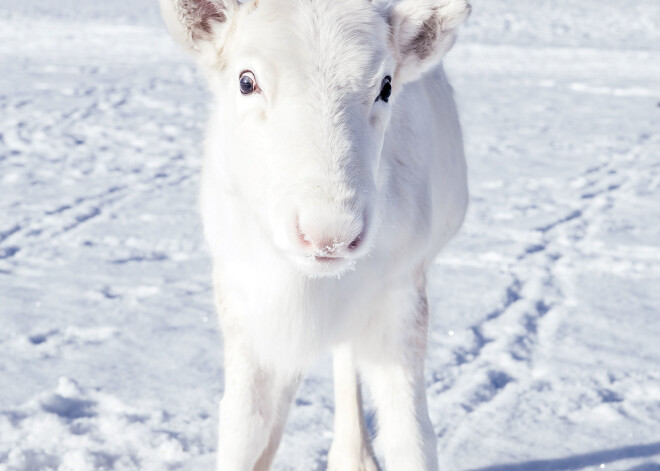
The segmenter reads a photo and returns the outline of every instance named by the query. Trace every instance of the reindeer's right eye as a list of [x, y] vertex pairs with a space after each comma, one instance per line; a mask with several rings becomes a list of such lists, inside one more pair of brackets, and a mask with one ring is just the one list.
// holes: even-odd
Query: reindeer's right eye
[[381, 91], [379, 95], [375, 101], [381, 100], [386, 103], [388, 102], [392, 92], [391, 77], [387, 75], [383, 80], [381, 86]]
[[245, 71], [241, 73], [239, 81], [240, 90], [243, 95], [249, 95], [253, 93], [257, 90], [257, 84], [254, 75], [251, 71]]

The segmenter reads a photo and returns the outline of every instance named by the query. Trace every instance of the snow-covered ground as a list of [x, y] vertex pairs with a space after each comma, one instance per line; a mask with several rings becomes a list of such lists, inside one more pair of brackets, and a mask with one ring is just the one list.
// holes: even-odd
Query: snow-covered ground
[[[427, 389], [443, 470], [517, 471], [594, 469], [660, 471], [660, 4], [655, 0], [473, 0], [474, 14], [446, 63], [460, 106], [470, 167], [472, 204], [464, 229], [434, 265], [429, 287], [434, 311], [427, 368]], [[201, 235], [196, 203], [202, 130], [209, 96], [198, 73], [161, 27], [155, 0], [0, 0], [0, 471], [212, 470], [216, 437], [217, 403], [223, 390], [221, 340], [213, 312], [209, 260]], [[310, 373], [297, 396], [276, 463], [275, 470], [323, 470], [332, 434], [333, 405], [329, 357], [322, 360]]]

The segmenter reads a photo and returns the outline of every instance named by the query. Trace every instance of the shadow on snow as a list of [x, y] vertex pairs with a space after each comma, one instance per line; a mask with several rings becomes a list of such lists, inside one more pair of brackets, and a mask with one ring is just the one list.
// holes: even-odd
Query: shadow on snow
[[[496, 465], [480, 468], [472, 469], [468, 471], [553, 471], [576, 470], [626, 459], [649, 457], [655, 455], [660, 455], [660, 442], [650, 444], [630, 446], [576, 455], [564, 458], [530, 461], [519, 463]], [[632, 468], [628, 471], [660, 471], [660, 464], [647, 463]]]

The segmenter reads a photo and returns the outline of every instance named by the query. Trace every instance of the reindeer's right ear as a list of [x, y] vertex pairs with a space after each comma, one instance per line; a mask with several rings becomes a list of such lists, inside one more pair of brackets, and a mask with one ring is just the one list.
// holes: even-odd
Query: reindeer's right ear
[[229, 18], [238, 7], [237, 0], [159, 0], [162, 16], [167, 27], [174, 39], [187, 50], [193, 52], [198, 51], [202, 48], [204, 43], [211, 43], [227, 24]]

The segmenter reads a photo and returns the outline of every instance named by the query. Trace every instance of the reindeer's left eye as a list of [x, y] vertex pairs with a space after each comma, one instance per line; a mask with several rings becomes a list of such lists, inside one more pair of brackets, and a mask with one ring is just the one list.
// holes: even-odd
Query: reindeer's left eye
[[240, 90], [243, 95], [249, 95], [253, 93], [257, 89], [257, 85], [256, 80], [254, 74], [250, 71], [244, 71], [240, 76], [239, 80]]
[[375, 101], [381, 100], [387, 103], [391, 95], [392, 90], [391, 81], [391, 76], [386, 76], [383, 80], [381, 86], [381, 90], [379, 95]]

